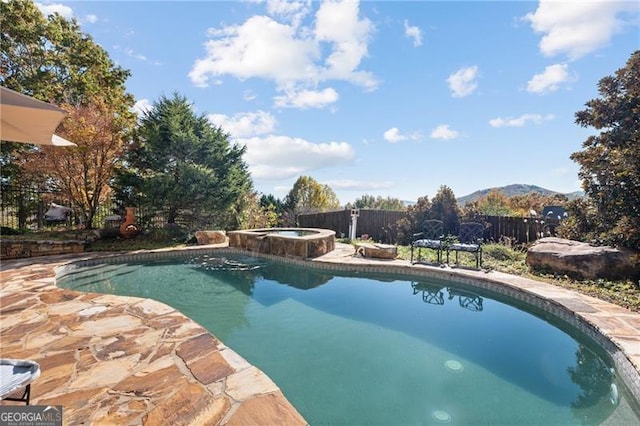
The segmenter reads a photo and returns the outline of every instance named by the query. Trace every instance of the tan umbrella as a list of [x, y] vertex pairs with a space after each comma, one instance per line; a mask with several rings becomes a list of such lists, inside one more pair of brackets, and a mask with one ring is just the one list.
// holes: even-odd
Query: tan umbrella
[[0, 87], [0, 140], [44, 145], [67, 146], [75, 146], [77, 145], [54, 134], [54, 132], [63, 118], [67, 115], [66, 111], [52, 104], [27, 96], [4, 87]]

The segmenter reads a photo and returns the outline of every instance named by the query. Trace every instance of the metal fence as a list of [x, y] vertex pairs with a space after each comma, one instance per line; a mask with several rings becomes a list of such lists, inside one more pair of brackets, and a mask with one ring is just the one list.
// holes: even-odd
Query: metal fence
[[[60, 191], [45, 191], [29, 187], [18, 187], [3, 185], [1, 189], [0, 206], [0, 224], [3, 228], [3, 233], [7, 232], [7, 228], [22, 232], [60, 229], [67, 228], [85, 228], [84, 217], [80, 208]], [[135, 203], [132, 207], [136, 208], [136, 223], [143, 229], [157, 229], [165, 227], [167, 223], [168, 209], [163, 207], [156, 207], [148, 206], [143, 203]], [[207, 224], [214, 221], [218, 218], [218, 212], [209, 212], [185, 210], [179, 210], [178, 225], [186, 229], [206, 229]], [[124, 209], [118, 207], [113, 200], [109, 199], [101, 203], [96, 210], [91, 224], [94, 229], [109, 227], [106, 220], [109, 216], [124, 215]], [[53, 203], [70, 209], [70, 213], [64, 221], [48, 221], [45, 215]]]
[[[14, 187], [5, 185], [1, 187], [0, 208], [0, 226], [22, 231], [47, 229], [53, 227], [82, 225], [82, 216], [78, 210], [73, 207], [73, 203], [63, 193], [55, 191], [44, 191], [26, 187]], [[51, 203], [70, 208], [70, 212], [65, 221], [47, 222], [45, 214], [52, 204]], [[110, 202], [99, 207], [94, 218], [94, 224], [112, 213], [112, 203]]]

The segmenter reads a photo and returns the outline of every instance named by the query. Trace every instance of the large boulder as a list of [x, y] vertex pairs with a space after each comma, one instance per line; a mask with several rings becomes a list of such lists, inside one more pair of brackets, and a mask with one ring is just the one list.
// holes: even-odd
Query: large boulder
[[640, 254], [627, 249], [615, 248], [608, 246], [593, 246], [587, 243], [553, 237], [538, 239], [527, 251], [526, 262], [530, 269], [537, 271], [563, 274], [578, 278], [593, 279], [597, 278], [612, 279], [631, 279], [640, 276]]
[[230, 239], [226, 236], [226, 232], [222, 230], [214, 230], [210, 231], [196, 231], [195, 235], [198, 245], [223, 244], [228, 244], [229, 240]]

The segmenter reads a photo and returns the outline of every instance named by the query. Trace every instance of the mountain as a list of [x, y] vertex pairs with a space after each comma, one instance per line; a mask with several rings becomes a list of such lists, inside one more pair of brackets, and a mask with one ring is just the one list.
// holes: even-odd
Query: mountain
[[501, 187], [497, 187], [479, 190], [467, 195], [457, 198], [458, 205], [462, 206], [468, 202], [474, 201], [480, 197], [485, 196], [491, 191], [496, 190], [501, 192], [508, 197], [519, 195], [524, 195], [533, 192], [543, 195], [548, 195], [561, 194], [567, 196], [570, 200], [582, 197], [585, 195], [582, 191], [578, 191], [564, 194], [533, 185], [521, 184], [512, 184]]

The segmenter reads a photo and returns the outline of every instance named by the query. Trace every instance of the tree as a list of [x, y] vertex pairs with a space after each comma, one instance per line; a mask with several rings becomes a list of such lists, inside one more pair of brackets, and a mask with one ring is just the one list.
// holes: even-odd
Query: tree
[[[113, 64], [105, 50], [93, 41], [90, 36], [81, 32], [79, 25], [75, 18], [68, 20], [56, 13], [45, 18], [32, 0], [0, 2], [0, 26], [2, 30], [0, 37], [0, 80], [4, 86], [39, 99], [57, 104], [81, 105], [96, 97], [105, 99], [109, 105], [133, 100], [131, 96], [124, 94], [123, 87], [125, 81], [131, 75], [129, 71]], [[131, 106], [126, 102], [117, 106], [122, 110], [127, 110]]]
[[407, 208], [407, 217], [397, 221], [392, 230], [393, 231], [397, 232], [397, 239], [399, 244], [409, 244], [412, 240], [415, 233], [421, 232], [424, 221], [431, 218], [431, 203], [428, 196], [418, 198], [416, 203]]
[[590, 236], [602, 237], [605, 243], [619, 245], [637, 249], [640, 245], [640, 51], [634, 51], [625, 67], [616, 71], [615, 75], [602, 78], [598, 85], [600, 97], [586, 102], [586, 109], [576, 113], [576, 123], [583, 127], [594, 127], [600, 133], [589, 137], [583, 142], [582, 151], [571, 154], [571, 159], [577, 162], [580, 166], [579, 176], [582, 180], [583, 189], [597, 210], [599, 219], [592, 224]]
[[282, 217], [285, 211], [285, 206], [283, 201], [271, 194], [267, 195], [263, 194], [260, 198], [260, 205], [263, 209], [267, 211], [274, 212], [276, 216], [276, 220], [273, 226], [277, 226], [283, 223], [283, 219]]
[[481, 197], [465, 206], [465, 212], [473, 211], [477, 214], [491, 216], [512, 216], [512, 211], [510, 207], [510, 199], [502, 191], [493, 189], [486, 195]]
[[44, 146], [21, 157], [23, 170], [40, 182], [47, 182], [67, 195], [82, 216], [82, 221], [87, 229], [91, 229], [95, 213], [101, 203], [105, 201], [111, 192], [110, 184], [114, 169], [121, 160], [123, 149], [123, 135], [127, 133], [128, 120], [114, 113], [109, 105], [96, 100], [92, 104], [73, 109], [61, 128], [61, 133], [71, 140], [76, 141], [78, 146], [65, 148]]
[[568, 203], [568, 199], [566, 195], [557, 193], [549, 195], [544, 195], [537, 192], [530, 192], [523, 195], [516, 195], [509, 198], [509, 207], [511, 211], [511, 215], [521, 217], [527, 217], [531, 216], [533, 210], [537, 215], [541, 214], [545, 206], [561, 206], [565, 207]]
[[356, 208], [364, 208], [384, 210], [401, 211], [406, 211], [407, 208], [404, 203], [399, 199], [390, 197], [384, 198], [380, 196], [376, 197], [366, 194], [355, 200], [353, 204], [349, 203], [345, 206], [347, 209]]
[[336, 195], [328, 185], [323, 185], [308, 176], [300, 176], [293, 185], [293, 187], [285, 198], [285, 208], [295, 214], [312, 213], [338, 209], [340, 208], [340, 204]]
[[456, 198], [451, 188], [445, 185], [442, 185], [439, 190], [431, 201], [430, 216], [431, 219], [438, 219], [443, 221], [445, 232], [452, 233], [457, 233], [459, 222], [460, 211], [458, 207]]
[[[236, 207], [240, 197], [250, 192], [252, 184], [246, 165], [242, 158], [245, 148], [230, 143], [228, 134], [208, 121], [205, 115], [196, 115], [186, 98], [176, 93], [172, 98], [161, 97], [141, 119], [139, 128], [127, 154], [127, 169], [120, 173], [119, 180], [121, 187], [119, 194], [127, 193], [143, 197], [143, 201], [147, 206], [165, 211], [167, 224], [173, 225], [180, 219], [191, 227], [213, 226], [225, 229], [235, 229], [240, 225]], [[129, 189], [121, 186], [130, 184]]]
[[57, 132], [78, 144], [78, 148], [66, 149], [3, 142], [0, 157], [3, 183], [16, 183], [43, 189], [59, 189], [74, 203], [88, 228], [92, 228], [92, 220], [98, 204], [104, 200], [109, 191], [108, 185], [120, 156], [124, 142], [135, 123], [134, 115], [130, 111], [134, 98], [126, 92], [125, 83], [130, 73], [112, 62], [105, 50], [84, 33], [75, 19], [67, 20], [57, 13], [45, 18], [31, 0], [0, 2], [0, 24], [2, 28], [0, 50], [0, 84], [39, 99], [57, 104], [70, 112]]
[[263, 205], [262, 200], [258, 198], [258, 194], [254, 192], [244, 194], [240, 197], [236, 207], [238, 220], [238, 227], [241, 229], [247, 229], [268, 228], [276, 226], [278, 222], [278, 213], [274, 204]]

